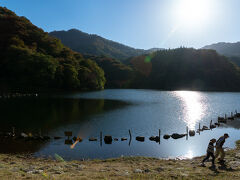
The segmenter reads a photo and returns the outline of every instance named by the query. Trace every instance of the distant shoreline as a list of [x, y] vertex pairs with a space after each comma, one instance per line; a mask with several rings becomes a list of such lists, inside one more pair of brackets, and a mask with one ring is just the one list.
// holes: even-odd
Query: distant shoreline
[[60, 93], [78, 93], [91, 92], [109, 90], [145, 90], [162, 91], [189, 91], [204, 92], [208, 92], [231, 93], [240, 93], [240, 91], [234, 91], [214, 90], [209, 90], [191, 89], [163, 89], [145, 88], [104, 88], [106, 89], [98, 90], [65, 90], [57, 89], [39, 90], [27, 91], [23, 90], [23, 91], [14, 90], [2, 91], [0, 89], [0, 96], [5, 95], [13, 95], [13, 96], [17, 94], [21, 96], [22, 95], [33, 95], [38, 94], [42, 95], [43, 94]]

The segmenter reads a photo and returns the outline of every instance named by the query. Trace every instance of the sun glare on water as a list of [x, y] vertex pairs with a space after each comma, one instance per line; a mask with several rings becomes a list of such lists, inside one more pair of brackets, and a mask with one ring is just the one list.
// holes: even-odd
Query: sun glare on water
[[183, 101], [183, 106], [184, 120], [189, 128], [190, 129], [194, 129], [199, 120], [202, 118], [205, 112], [205, 110], [204, 106], [201, 101], [202, 99], [200, 92], [188, 91], [177, 91], [176, 93], [179, 98], [180, 96], [182, 103]]

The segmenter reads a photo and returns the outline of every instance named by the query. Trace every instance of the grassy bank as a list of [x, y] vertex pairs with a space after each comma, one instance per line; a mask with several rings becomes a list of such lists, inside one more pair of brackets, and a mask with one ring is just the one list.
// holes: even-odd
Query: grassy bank
[[203, 157], [197, 157], [192, 159], [182, 160], [162, 160], [154, 158], [138, 157], [128, 157], [112, 159], [102, 160], [76, 161], [66, 161], [37, 158], [27, 155], [18, 155], [0, 154], [0, 179], [240, 179], [240, 140], [237, 143], [236, 149], [227, 151], [226, 156], [226, 161], [225, 165], [216, 164], [216, 168], [214, 169], [210, 168], [211, 164], [210, 162], [206, 162], [206, 167], [200, 167], [200, 163]]

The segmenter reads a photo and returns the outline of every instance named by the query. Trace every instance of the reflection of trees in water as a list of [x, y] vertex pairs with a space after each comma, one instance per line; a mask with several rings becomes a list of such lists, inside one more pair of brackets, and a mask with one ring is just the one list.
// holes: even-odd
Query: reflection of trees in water
[[0, 139], [0, 144], [1, 148], [0, 149], [0, 153], [33, 153], [38, 151], [46, 143], [48, 142], [31, 141], [25, 142], [27, 141], [21, 140], [14, 140], [10, 138], [5, 138], [7, 139]]
[[28, 130], [34, 130], [36, 131], [40, 128], [47, 130], [49, 130], [58, 126], [66, 124], [70, 122], [77, 121], [84, 121], [87, 116], [112, 110], [127, 105], [123, 102], [110, 100], [98, 99], [77, 99], [55, 98], [18, 98], [20, 99], [15, 99], [1, 100], [0, 103], [1, 114], [0, 123], [3, 128], [9, 128], [13, 126], [17, 128]]

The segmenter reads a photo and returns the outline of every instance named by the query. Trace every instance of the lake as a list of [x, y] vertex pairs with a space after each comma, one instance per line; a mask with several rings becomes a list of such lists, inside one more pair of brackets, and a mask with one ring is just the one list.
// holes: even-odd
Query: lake
[[[208, 143], [211, 138], [218, 138], [225, 133], [229, 134], [230, 138], [226, 140], [225, 146], [231, 148], [235, 148], [235, 141], [240, 139], [240, 120], [238, 119], [211, 130], [204, 131], [192, 137], [178, 139], [176, 140], [171, 138], [167, 140], [163, 139], [163, 134], [182, 133], [186, 133], [186, 125], [190, 129], [196, 130], [199, 124], [209, 126], [211, 118], [216, 123], [218, 116], [230, 115], [230, 113], [240, 109], [240, 93], [224, 92], [173, 91], [142, 90], [126, 89], [109, 89], [101, 91], [78, 93], [46, 94], [35, 97], [0, 99], [0, 111], [1, 115], [0, 124], [0, 131], [10, 131], [14, 126], [17, 132], [34, 133], [39, 133], [50, 136], [52, 140], [45, 142], [14, 142], [4, 139], [0, 141], [0, 153], [19, 152], [29, 152], [34, 154], [34, 156], [48, 157], [57, 154], [67, 160], [76, 159], [91, 159], [100, 158], [100, 159], [124, 156], [144, 156], [160, 158], [190, 158], [205, 154]], [[70, 148], [71, 145], [65, 143], [64, 131], [72, 131], [74, 136], [78, 136], [84, 139], [82, 142], [76, 144], [75, 148]], [[100, 143], [99, 137], [101, 131], [104, 135], [111, 135], [115, 138], [127, 137], [127, 141], [114, 141], [110, 144]], [[148, 139], [152, 135], [157, 136], [160, 128], [161, 135], [160, 144]], [[135, 136], [145, 136], [145, 142], [140, 142], [135, 140]], [[87, 140], [91, 137], [99, 138], [96, 142], [91, 142]], [[129, 142], [129, 128], [133, 139]], [[54, 136], [60, 136], [60, 139], [53, 139]]]

